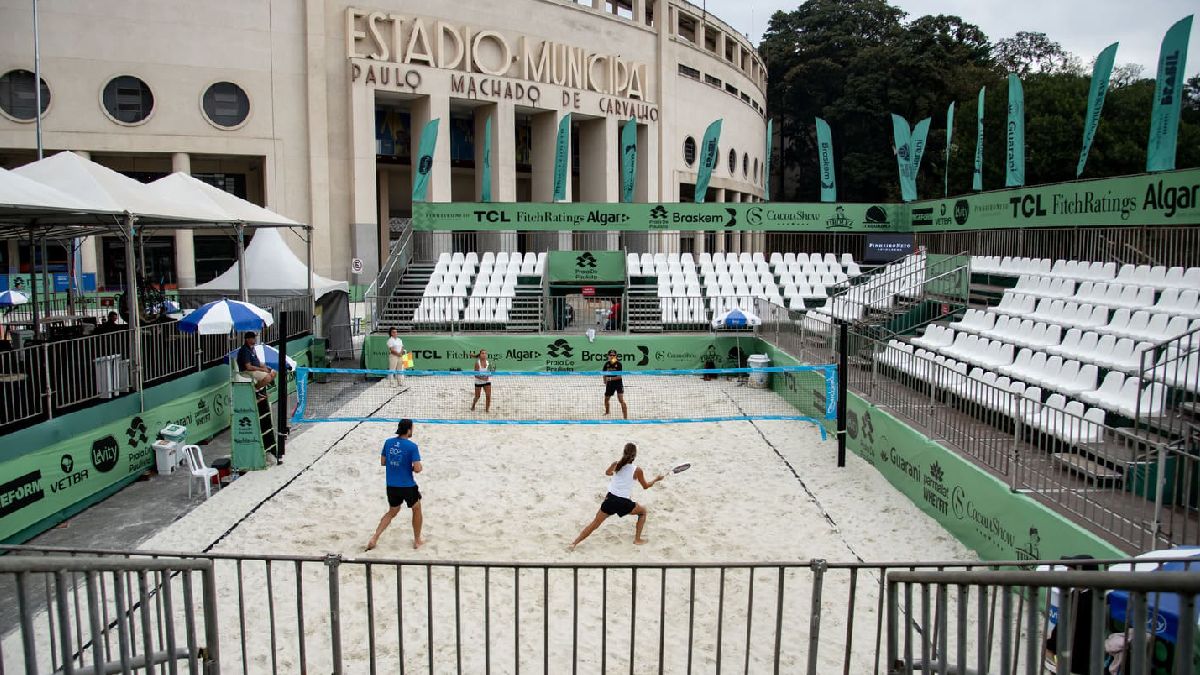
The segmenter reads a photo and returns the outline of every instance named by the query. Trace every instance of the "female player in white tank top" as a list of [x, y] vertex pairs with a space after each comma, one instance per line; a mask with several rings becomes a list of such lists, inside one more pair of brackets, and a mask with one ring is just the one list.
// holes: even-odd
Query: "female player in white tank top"
[[593, 520], [585, 527], [568, 548], [573, 550], [611, 515], [622, 517], [631, 513], [637, 516], [634, 544], [642, 544], [646, 542], [642, 535], [647, 515], [645, 507], [632, 501], [631, 494], [635, 479], [646, 490], [664, 479], [661, 474], [648, 483], [641, 468], [633, 464], [637, 451], [636, 444], [626, 443], [621, 460], [611, 464], [604, 473], [612, 477], [609, 483], [608, 492]]
[[486, 350], [480, 350], [478, 354], [474, 369], [476, 373], [474, 377], [474, 397], [470, 409], [474, 411], [479, 400], [481, 392], [485, 394], [485, 413], [490, 412], [490, 408], [492, 401], [492, 397], [490, 377], [491, 367]]

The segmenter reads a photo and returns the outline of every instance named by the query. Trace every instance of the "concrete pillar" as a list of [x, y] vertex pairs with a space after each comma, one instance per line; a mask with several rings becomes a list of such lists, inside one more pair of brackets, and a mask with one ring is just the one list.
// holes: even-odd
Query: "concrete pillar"
[[633, 21], [640, 25], [644, 25], [646, 17], [646, 2], [648, 1], [652, 2], [654, 0], [633, 0]]
[[[580, 170], [579, 188], [581, 202], [615, 203], [620, 201], [619, 165], [620, 161], [618, 142], [619, 128], [617, 118], [606, 118], [580, 120], [577, 130], [579, 134]], [[582, 249], [602, 248], [615, 251], [619, 242], [619, 232], [580, 232], [575, 237], [575, 246]]]
[[[19, 274], [19, 240], [13, 239], [7, 240], [7, 248], [8, 262], [7, 275]], [[92, 264], [95, 264], [94, 248], [93, 247], [92, 260]], [[85, 238], [84, 243], [90, 243], [91, 238]], [[85, 266], [85, 271], [88, 271]]]
[[[350, 146], [349, 150], [350, 182], [352, 192], [350, 227], [350, 257], [362, 259], [364, 266], [360, 279], [375, 279], [387, 253], [386, 246], [381, 245], [381, 226], [379, 221], [375, 137], [375, 94], [372, 88], [365, 86], [353, 86], [350, 93]], [[343, 265], [349, 266], [350, 261], [328, 261], [330, 268], [339, 268]]]
[[[410, 136], [411, 144], [410, 155], [413, 159], [413, 178], [415, 183], [417, 172], [416, 164], [419, 153], [420, 136], [429, 120], [439, 119], [437, 138], [433, 159], [433, 164], [426, 191], [426, 202], [452, 202], [451, 191], [450, 131], [449, 96], [434, 96], [423, 96], [413, 101], [410, 108], [411, 130]], [[418, 248], [426, 254], [421, 257], [434, 257], [441, 252], [453, 251], [453, 239], [451, 231], [426, 233], [417, 242]]]
[[[390, 224], [390, 191], [389, 187], [390, 179], [389, 172], [377, 166], [376, 176], [377, 196], [377, 203], [380, 243], [380, 259], [382, 265], [389, 255], [391, 239]], [[351, 276], [355, 277], [351, 283], [370, 284], [374, 278], [363, 274], [354, 275], [351, 270]]]
[[[558, 127], [564, 113], [557, 111], [552, 111], [533, 115], [531, 119], [531, 195], [533, 202], [553, 202], [554, 165]], [[553, 233], [546, 232], [534, 234], [532, 238], [534, 250], [569, 250], [572, 245], [572, 233], [568, 231]], [[571, 202], [572, 181], [567, 179], [564, 199]], [[568, 156], [568, 168], [572, 160]]]
[[[101, 285], [101, 268], [102, 253], [100, 249], [102, 244], [100, 237], [86, 237], [80, 240], [81, 254], [81, 273], [95, 273], [97, 278], [97, 285]], [[11, 273], [17, 273], [19, 266], [19, 261], [14, 255], [10, 255], [13, 267]], [[90, 151], [75, 150], [74, 153], [85, 159], [90, 159]], [[10, 248], [10, 253], [14, 250]]]
[[[193, 231], [189, 229], [181, 229], [174, 232], [176, 280], [178, 288], [193, 288], [196, 284], [195, 257]], [[191, 175], [190, 157], [187, 153], [179, 152], [172, 154], [172, 171]]]
[[591, 4], [593, 9], [601, 11], [606, 11], [607, 0], [592, 0]]
[[[492, 198], [494, 202], [516, 202], [516, 126], [515, 107], [507, 102], [477, 107], [475, 113], [475, 133], [480, 142], [476, 144], [476, 175], [477, 195], [482, 195], [482, 142], [486, 120], [490, 114], [492, 121]], [[517, 251], [517, 231], [505, 230], [488, 234], [479, 244], [480, 250]]]

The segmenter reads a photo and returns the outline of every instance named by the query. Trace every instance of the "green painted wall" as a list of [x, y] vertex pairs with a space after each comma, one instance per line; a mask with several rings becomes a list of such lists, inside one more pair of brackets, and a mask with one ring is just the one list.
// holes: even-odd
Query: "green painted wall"
[[[172, 423], [188, 426], [188, 442], [204, 441], [230, 426], [229, 366], [220, 365], [144, 390], [145, 412], [140, 411], [138, 396], [126, 396], [62, 416], [4, 436], [0, 448], [0, 543], [23, 542], [127, 485], [154, 465], [152, 444], [161, 428]], [[309, 337], [289, 342], [289, 352], [299, 365], [308, 365]]]

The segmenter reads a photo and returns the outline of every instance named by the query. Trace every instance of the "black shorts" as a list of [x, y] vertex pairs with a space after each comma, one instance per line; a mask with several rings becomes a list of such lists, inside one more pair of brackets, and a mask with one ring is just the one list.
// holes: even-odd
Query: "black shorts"
[[609, 398], [615, 394], [624, 394], [623, 382], [620, 378], [612, 381], [607, 381], [605, 384], [605, 398]]
[[475, 388], [479, 388], [490, 387], [492, 383], [488, 382], [485, 382], [481, 383], [477, 382], [474, 384]]
[[619, 517], [623, 517], [629, 514], [637, 505], [634, 501], [608, 493], [600, 508], [601, 512], [610, 515], [615, 515]]
[[404, 504], [411, 508], [422, 499], [417, 486], [407, 487], [386, 486], [389, 507], [396, 508]]

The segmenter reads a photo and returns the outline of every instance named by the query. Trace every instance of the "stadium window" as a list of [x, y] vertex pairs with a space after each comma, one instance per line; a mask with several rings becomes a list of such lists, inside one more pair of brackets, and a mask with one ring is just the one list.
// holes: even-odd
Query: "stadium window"
[[694, 138], [690, 136], [684, 138], [683, 147], [683, 157], [686, 165], [690, 167], [695, 163], [696, 157], [696, 142]]
[[742, 162], [743, 177], [748, 177], [749, 173], [749, 162], [748, 153], [743, 153]]
[[727, 38], [725, 46], [725, 60], [731, 63], [735, 61], [736, 56], [735, 56], [739, 48], [735, 41]]
[[[34, 120], [36, 116], [37, 98], [33, 85], [34, 79], [34, 74], [28, 70], [18, 69], [9, 71], [0, 77], [0, 109], [8, 116], [16, 121], [25, 122]], [[49, 105], [51, 96], [50, 91], [44, 79], [40, 81], [41, 95], [41, 113], [44, 115]]]
[[678, 71], [680, 75], [691, 78], [691, 79], [700, 80], [700, 71], [694, 68], [692, 68], [683, 64], [678, 64]]
[[682, 38], [694, 44], [696, 43], [696, 22], [694, 18], [680, 12], [678, 19], [678, 26], [677, 35]]
[[741, 94], [741, 98], [747, 105], [751, 105], [751, 100], [748, 94], [744, 92], [742, 93]]
[[730, 175], [735, 175], [737, 166], [737, 154], [735, 149], [730, 149], [728, 157], [728, 166]]
[[731, 84], [727, 83], [725, 85], [725, 91], [735, 96], [738, 96], [739, 92], [737, 88]]
[[140, 79], [132, 76], [119, 76], [110, 80], [105, 86], [102, 93], [102, 104], [107, 115], [117, 123], [130, 125], [142, 123], [148, 119], [153, 111], [154, 97], [148, 85]]
[[205, 116], [215, 126], [226, 129], [236, 128], [245, 122], [250, 112], [250, 106], [248, 96], [240, 86], [231, 82], [218, 82], [209, 86], [202, 98], [202, 109]]
[[759, 162], [758, 158], [755, 158], [753, 164], [753, 170], [754, 180], [761, 183], [759, 171]]
[[719, 78], [705, 73], [704, 78], [705, 83], [711, 86], [713, 86], [719, 89], [722, 85], [722, 82]]

